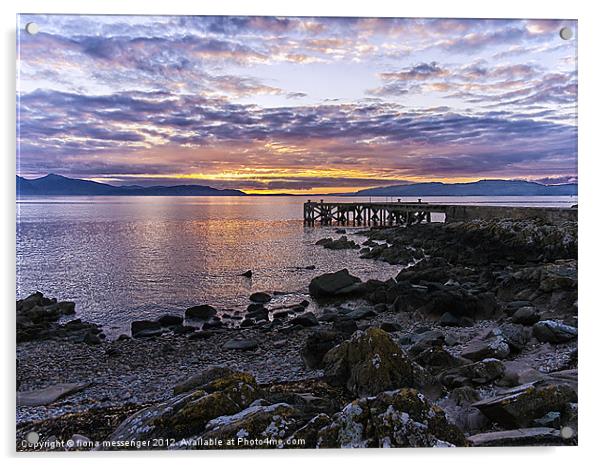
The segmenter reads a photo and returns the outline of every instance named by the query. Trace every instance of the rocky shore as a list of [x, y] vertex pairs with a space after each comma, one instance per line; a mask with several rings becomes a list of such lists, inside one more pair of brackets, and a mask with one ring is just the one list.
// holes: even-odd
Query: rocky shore
[[[354, 249], [363, 257], [399, 265], [400, 273], [386, 281], [363, 281], [344, 270], [314, 277], [308, 288], [311, 299], [285, 306], [273, 306], [271, 292], [254, 293], [245, 312], [221, 317], [213, 306], [203, 303], [182, 311], [182, 315], [165, 315], [155, 321], [132, 321], [131, 334], [109, 341], [100, 326], [78, 320], [76, 303], [60, 302], [37, 293], [17, 302], [17, 450], [128, 449], [408, 447], [528, 445], [575, 445], [577, 441], [577, 223], [549, 225], [537, 220], [501, 219], [361, 231], [369, 239], [358, 245], [351, 230], [335, 230], [339, 237], [320, 240], [315, 248]], [[27, 441], [33, 431], [39, 436], [38, 444]]]

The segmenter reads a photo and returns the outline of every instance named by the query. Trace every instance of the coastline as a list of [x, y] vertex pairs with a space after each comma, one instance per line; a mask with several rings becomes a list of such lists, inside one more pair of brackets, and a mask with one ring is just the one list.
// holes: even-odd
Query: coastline
[[[145, 337], [110, 341], [90, 338], [84, 343], [85, 334], [102, 332], [84, 324], [71, 330], [51, 322], [51, 339], [37, 339], [17, 344], [17, 381], [20, 392], [35, 390], [61, 383], [92, 383], [44, 407], [18, 407], [17, 449], [25, 448], [20, 440], [34, 427], [43, 432], [70, 412], [85, 419], [87, 410], [118, 410], [111, 423], [119, 423], [139, 409], [172, 401], [174, 387], [216, 365], [250, 375], [259, 413], [282, 402], [295, 411], [280, 414], [291, 421], [283, 436], [298, 436], [301, 429], [315, 445], [319, 438], [329, 439], [328, 425], [336, 425], [349, 402], [361, 405], [365, 395], [380, 396], [388, 390], [410, 388], [430, 394], [428, 404], [443, 410], [450, 425], [460, 429], [461, 434], [441, 433], [447, 440], [428, 434], [450, 444], [505, 444], [500, 433], [484, 441], [482, 435], [516, 430], [499, 411], [472, 406], [529, 383], [528, 390], [558, 390], [552, 402], [542, 396], [528, 401], [538, 407], [516, 426], [551, 430], [544, 436], [541, 431], [517, 440], [532, 444], [563, 444], [576, 442], [576, 434], [564, 439], [559, 431], [564, 425], [576, 430], [577, 304], [577, 222], [549, 225], [537, 220], [499, 220], [411, 226], [362, 232], [370, 238], [361, 245], [355, 243], [353, 233], [324, 243], [325, 247], [357, 249], [361, 256], [396, 264], [416, 263], [388, 281], [358, 281], [346, 274], [324, 278], [309, 290], [321, 311], [310, 316], [301, 302], [289, 315], [275, 318], [268, 302], [252, 309], [249, 327], [232, 329], [217, 325], [188, 333], [169, 329], [147, 333]], [[412, 364], [413, 383], [394, 383], [399, 367], [378, 367], [375, 380], [380, 380], [382, 369], [390, 383], [375, 387], [360, 374], [355, 378], [334, 371], [336, 348], [363, 343], [368, 331], [387, 348], [391, 341]], [[88, 429], [65, 431], [64, 436], [80, 435], [97, 442], [94, 431], [108, 432], [89, 422]], [[212, 419], [208, 419], [179, 439], [203, 435]], [[253, 341], [246, 349], [225, 349], [230, 341]], [[384, 436], [365, 437], [366, 446], [377, 446]], [[307, 403], [303, 389], [322, 402]], [[329, 417], [322, 425], [310, 425], [310, 419]], [[418, 446], [427, 446], [432, 439], [426, 436]], [[549, 421], [541, 420], [549, 413], [559, 413]], [[251, 406], [238, 403], [240, 413]], [[334, 390], [340, 399], [329, 400]], [[350, 361], [344, 360], [353, 373]]]

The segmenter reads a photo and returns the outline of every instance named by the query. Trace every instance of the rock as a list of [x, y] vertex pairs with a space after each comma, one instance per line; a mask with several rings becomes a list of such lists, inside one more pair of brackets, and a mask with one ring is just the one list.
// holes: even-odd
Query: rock
[[196, 382], [191, 382], [180, 390], [186, 390], [193, 387], [190, 391], [183, 391], [168, 400], [140, 410], [121, 423], [113, 433], [109, 436], [109, 440], [116, 442], [137, 441], [158, 438], [167, 438], [180, 440], [201, 434], [205, 429], [209, 421], [228, 415], [239, 413], [259, 397], [255, 380], [251, 375], [246, 373], [215, 370], [210, 370], [208, 374], [200, 374]]
[[321, 368], [323, 359], [326, 353], [342, 341], [341, 335], [337, 332], [329, 330], [320, 329], [310, 334], [307, 338], [304, 345], [301, 350], [301, 355], [306, 367], [309, 369], [314, 369]]
[[312, 312], [307, 312], [300, 315], [290, 320], [290, 325], [300, 325], [304, 327], [310, 327], [319, 325], [318, 319], [316, 317]]
[[538, 322], [540, 318], [536, 308], [529, 306], [523, 306], [517, 310], [512, 316], [511, 322], [524, 325], [532, 325]]
[[96, 334], [92, 332], [87, 332], [84, 336], [83, 341], [85, 344], [92, 345], [98, 345], [102, 343], [102, 341], [100, 337]]
[[262, 292], [255, 292], [250, 295], [249, 299], [254, 302], [256, 303], [260, 303], [264, 304], [270, 302], [272, 298], [268, 293]]
[[501, 335], [488, 331], [484, 334], [470, 341], [461, 354], [462, 357], [475, 361], [491, 358], [502, 359], [506, 357], [510, 354], [510, 347], [505, 338]]
[[179, 335], [188, 334], [193, 332], [197, 330], [198, 328], [193, 326], [187, 325], [177, 325], [171, 328], [174, 334]]
[[461, 365], [464, 361], [454, 356], [445, 349], [441, 347], [432, 347], [425, 350], [413, 358], [413, 360], [425, 368], [431, 373], [436, 374], [444, 370]]
[[176, 395], [192, 391], [213, 381], [219, 379], [227, 380], [229, 381], [236, 378], [252, 384], [254, 383], [252, 377], [248, 374], [223, 366], [210, 366], [210, 367], [201, 371], [201, 372], [190, 377], [175, 386], [173, 390], [174, 395]]
[[57, 305], [63, 315], [70, 315], [75, 314], [75, 303], [70, 301], [62, 301], [57, 303]]
[[342, 236], [338, 239], [334, 240], [331, 238], [324, 238], [319, 240], [314, 244], [320, 245], [327, 249], [337, 250], [348, 249], [358, 249], [361, 247], [352, 240], [348, 240], [347, 236]]
[[559, 321], [553, 320], [545, 320], [536, 323], [533, 327], [533, 334], [540, 342], [561, 343], [569, 341], [577, 337], [577, 328], [565, 324]]
[[395, 322], [382, 322], [380, 326], [381, 329], [389, 333], [402, 331], [403, 327], [399, 324]]
[[459, 317], [449, 312], [445, 312], [439, 319], [439, 323], [441, 326], [458, 327], [468, 327], [474, 325], [474, 321], [467, 317], [461, 316]]
[[380, 393], [376, 397], [363, 398], [353, 401], [332, 417], [332, 422], [318, 430], [316, 444], [317, 448], [346, 448], [421, 447], [462, 446], [466, 445], [465, 437], [459, 429], [447, 421], [444, 411], [438, 407], [430, 405], [426, 398], [415, 390], [406, 388], [398, 390]]
[[494, 422], [508, 428], [516, 428], [529, 427], [535, 419], [539, 418], [551, 411], [562, 411], [568, 403], [576, 401], [576, 393], [570, 385], [541, 382], [523, 385], [503, 392], [493, 397], [479, 401], [473, 405]]
[[[228, 448], [268, 448], [272, 448], [294, 432], [300, 424], [297, 418], [299, 412], [293, 407], [285, 403], [279, 403], [266, 406], [259, 405], [251, 406], [235, 414], [218, 417], [213, 419], [207, 423], [206, 432], [199, 437], [199, 441], [220, 441], [224, 443], [234, 438], [234, 444]], [[256, 439], [264, 440], [265, 444], [255, 444]], [[251, 443], [245, 444], [247, 440]]]
[[251, 270], [248, 270], [243, 273], [239, 275], [249, 278], [251, 278], [253, 274], [253, 272]]
[[339, 332], [348, 338], [359, 329], [355, 321], [347, 319], [338, 319], [333, 322], [332, 326], [333, 330]]
[[183, 323], [183, 317], [179, 316], [167, 314], [158, 318], [157, 321], [159, 324], [165, 327], [175, 326], [180, 325]]
[[277, 340], [273, 342], [273, 347], [279, 349], [277, 348], [282, 348], [288, 345], [288, 340]]
[[345, 341], [328, 351], [323, 359], [325, 379], [333, 385], [343, 385], [354, 394], [360, 396], [377, 394], [385, 390], [415, 386], [416, 383], [413, 364], [401, 349], [385, 331], [375, 328], [371, 328], [364, 332], [359, 331], [354, 334], [351, 339]]
[[256, 349], [259, 345], [258, 341], [254, 339], [231, 339], [226, 342], [223, 346], [224, 349], [229, 350], [252, 350]]
[[[162, 328], [161, 324], [154, 321], [144, 320], [142, 321], [133, 321], [131, 324], [131, 333], [134, 338], [141, 336], [142, 332], [157, 332], [155, 331], [161, 332]], [[144, 336], [148, 335], [148, 333], [145, 333]]]
[[208, 330], [221, 328], [224, 326], [223, 322], [215, 317], [203, 323], [202, 328], [204, 330]]
[[317, 298], [331, 297], [348, 295], [357, 292], [359, 283], [361, 283], [360, 279], [354, 276], [350, 275], [348, 269], [343, 269], [334, 273], [327, 273], [313, 278], [310, 283], [309, 290], [311, 296]]
[[467, 438], [468, 443], [475, 447], [514, 446], [545, 446], [562, 445], [567, 442], [562, 438], [559, 430], [542, 427], [536, 427], [534, 428], [526, 428], [511, 430], [482, 433], [471, 436]]
[[201, 305], [195, 306], [188, 308], [185, 312], [185, 316], [189, 318], [202, 319], [207, 319], [216, 315], [218, 311], [212, 306], [204, 304], [205, 305]]
[[90, 386], [90, 383], [69, 383], [65, 384], [58, 384], [41, 389], [22, 392], [17, 392], [16, 401], [17, 406], [30, 406], [28, 407], [47, 405], [67, 396], [81, 391]]
[[504, 364], [500, 361], [496, 359], [485, 359], [478, 362], [454, 368], [447, 370], [440, 375], [441, 382], [448, 387], [453, 388], [468, 385], [480, 385], [489, 383], [500, 378], [504, 375]]
[[367, 307], [363, 307], [356, 309], [346, 313], [344, 318], [348, 319], [355, 320], [353, 321], [364, 319], [376, 316], [376, 312], [372, 309]]
[[527, 344], [531, 338], [532, 334], [530, 328], [522, 325], [509, 323], [505, 323], [500, 325], [499, 329], [493, 329], [489, 336], [493, 338], [500, 336], [506, 341], [511, 351], [518, 352], [522, 350]]
[[336, 228], [335, 233], [340, 234], [346, 234], [346, 230], [344, 229], [337, 229]]
[[559, 429], [561, 426], [561, 413], [557, 411], [551, 411], [544, 416], [538, 419], [536, 419], [532, 422], [537, 426], [542, 427], [551, 427]]

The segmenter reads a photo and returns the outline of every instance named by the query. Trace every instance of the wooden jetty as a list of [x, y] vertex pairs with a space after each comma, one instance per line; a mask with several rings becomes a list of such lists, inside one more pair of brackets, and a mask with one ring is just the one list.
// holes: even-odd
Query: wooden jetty
[[334, 225], [349, 226], [407, 226], [419, 223], [431, 222], [434, 214], [441, 214], [444, 222], [457, 221], [465, 221], [478, 218], [485, 219], [495, 219], [510, 218], [514, 219], [535, 218], [540, 218], [552, 223], [560, 223], [566, 221], [577, 221], [578, 213], [576, 206], [572, 208], [554, 207], [518, 207], [430, 204], [422, 201], [414, 202], [404, 202], [400, 199], [396, 202], [325, 202], [321, 200], [317, 202], [309, 200], [304, 205], [304, 225], [309, 226], [321, 225], [326, 226]]

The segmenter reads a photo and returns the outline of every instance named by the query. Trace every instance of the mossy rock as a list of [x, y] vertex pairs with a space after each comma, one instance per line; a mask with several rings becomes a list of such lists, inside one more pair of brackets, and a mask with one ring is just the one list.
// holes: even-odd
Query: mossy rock
[[179, 440], [201, 434], [204, 430], [207, 423], [216, 418], [237, 413], [243, 410], [258, 398], [259, 394], [254, 376], [246, 373], [234, 371], [213, 371], [213, 375], [224, 375], [211, 380], [209, 375], [196, 381], [205, 382], [203, 386], [193, 391], [181, 393], [166, 401], [146, 408], [136, 413], [122, 423], [111, 436], [111, 440], [146, 440], [160, 437]]
[[355, 448], [462, 446], [467, 444], [462, 432], [447, 420], [444, 411], [430, 404], [423, 395], [414, 389], [404, 389], [381, 393], [377, 396], [358, 399], [349, 404], [339, 413], [333, 416], [333, 421], [318, 432], [316, 446], [320, 448], [335, 448], [350, 447]]
[[221, 442], [221, 448], [273, 448], [284, 446], [285, 441], [300, 425], [298, 410], [284, 402], [266, 406], [257, 405], [251, 406], [240, 412], [229, 416], [224, 416], [214, 419], [207, 424], [206, 431], [197, 439], [197, 443]]
[[397, 388], [414, 386], [414, 371], [412, 362], [401, 349], [385, 331], [377, 328], [370, 328], [364, 332], [358, 331], [352, 337], [333, 348], [324, 357], [324, 369], [326, 380], [333, 385], [343, 385], [356, 396], [373, 395], [383, 391]]

